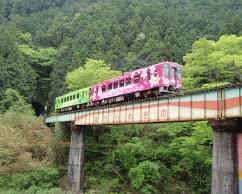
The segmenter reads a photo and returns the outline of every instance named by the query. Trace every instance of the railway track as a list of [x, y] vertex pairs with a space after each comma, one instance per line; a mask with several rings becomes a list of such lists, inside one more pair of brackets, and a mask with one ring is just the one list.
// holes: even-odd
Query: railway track
[[112, 107], [123, 105], [133, 104], [136, 103], [140, 103], [150, 101], [150, 102], [156, 100], [168, 98], [173, 98], [178, 96], [182, 96], [191, 94], [195, 94], [200, 92], [207, 91], [205, 92], [211, 91], [228, 88], [234, 88], [232, 87], [242, 86], [242, 82], [238, 82], [240, 83], [230, 84], [228, 84], [221, 86], [209, 88], [200, 89], [184, 91], [173, 93], [168, 93], [170, 94], [164, 93], [162, 95], [151, 97], [142, 98], [134, 100], [125, 101], [117, 102], [109, 104], [104, 105], [88, 106], [88, 107], [75, 110], [71, 111], [67, 111], [59, 113], [53, 113], [49, 115], [62, 115], [68, 113], [73, 113], [83, 111], [95, 110]]

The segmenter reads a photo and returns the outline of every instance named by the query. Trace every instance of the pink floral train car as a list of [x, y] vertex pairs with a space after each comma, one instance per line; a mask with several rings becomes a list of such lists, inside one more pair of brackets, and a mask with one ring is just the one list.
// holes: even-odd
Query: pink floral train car
[[132, 72], [125, 73], [124, 75], [99, 83], [91, 87], [90, 101], [94, 104], [98, 102], [117, 102], [122, 101], [126, 99], [130, 99], [140, 97], [156, 95], [160, 95], [164, 93], [171, 92], [179, 91], [182, 86], [182, 82], [181, 65], [171, 62], [163, 62], [148, 67], [136, 70]]

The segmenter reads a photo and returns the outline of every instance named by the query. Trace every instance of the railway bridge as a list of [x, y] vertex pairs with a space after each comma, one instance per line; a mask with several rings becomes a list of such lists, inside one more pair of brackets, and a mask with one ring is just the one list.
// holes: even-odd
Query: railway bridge
[[89, 126], [98, 125], [130, 124], [149, 123], [175, 122], [184, 121], [209, 121], [214, 131], [212, 175], [212, 194], [242, 194], [242, 83], [235, 85], [229, 85], [212, 89], [189, 92], [175, 95], [169, 95], [157, 98], [149, 99], [142, 101], [134, 101], [126, 103], [122, 103], [82, 110], [74, 112], [48, 115], [45, 119], [45, 124], [58, 123], [72, 123], [71, 128], [72, 132], [68, 168], [68, 178], [74, 193], [82, 193], [84, 177], [83, 169], [84, 163], [84, 132]]

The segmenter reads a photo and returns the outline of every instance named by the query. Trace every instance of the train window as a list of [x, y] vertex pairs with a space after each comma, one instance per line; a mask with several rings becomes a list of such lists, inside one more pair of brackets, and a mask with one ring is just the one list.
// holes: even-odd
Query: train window
[[74, 101], [76, 96], [74, 95], [73, 95], [73, 99]]
[[125, 82], [123, 81], [125, 80], [120, 80], [119, 85], [120, 87], [124, 87]]
[[150, 80], [151, 78], [151, 73], [149, 68], [147, 71], [147, 80]]
[[112, 83], [111, 83], [109, 84], [108, 85], [108, 90], [112, 90]]
[[67, 101], [69, 101], [70, 97], [69, 99], [69, 95], [67, 98]]
[[156, 69], [155, 67], [154, 76], [155, 77], [157, 77], [158, 73], [157, 67]]
[[70, 102], [72, 100], [72, 96], [70, 96]]
[[66, 102], [66, 98], [64, 98], [64, 102]]
[[113, 87], [114, 89], [118, 88], [118, 82], [114, 82]]
[[140, 81], [140, 75], [135, 75], [134, 78], [134, 83], [139, 83]]
[[102, 85], [102, 92], [105, 92], [106, 90], [106, 85]]
[[180, 68], [178, 68], [177, 71], [177, 78], [180, 79], [182, 78], [182, 72]]
[[170, 77], [174, 78], [173, 77], [175, 78], [175, 68], [172, 67], [170, 70]]
[[127, 78], [126, 81], [126, 86], [129, 85], [131, 85], [131, 78]]
[[77, 99], [79, 99], [79, 94], [77, 94]]
[[164, 66], [164, 70], [162, 71], [164, 71], [164, 75], [167, 77], [169, 77], [170, 73], [170, 71], [169, 64], [165, 64]]
[[179, 69], [175, 68], [175, 79], [179, 79], [179, 75], [178, 70]]

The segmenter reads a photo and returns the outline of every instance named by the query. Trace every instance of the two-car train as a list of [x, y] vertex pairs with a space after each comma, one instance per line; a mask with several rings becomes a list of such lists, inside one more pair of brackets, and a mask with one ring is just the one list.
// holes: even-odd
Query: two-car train
[[119, 102], [123, 102], [138, 99], [144, 99], [148, 97], [159, 96], [165, 93], [169, 93], [176, 92], [180, 91], [182, 84], [182, 66], [176, 63], [172, 62], [163, 62], [144, 68], [143, 68], [130, 72], [126, 73], [121, 76], [110, 79], [86, 88], [75, 91], [56, 98], [55, 103], [55, 112], [63, 112], [76, 110], [96, 106], [111, 104]]

